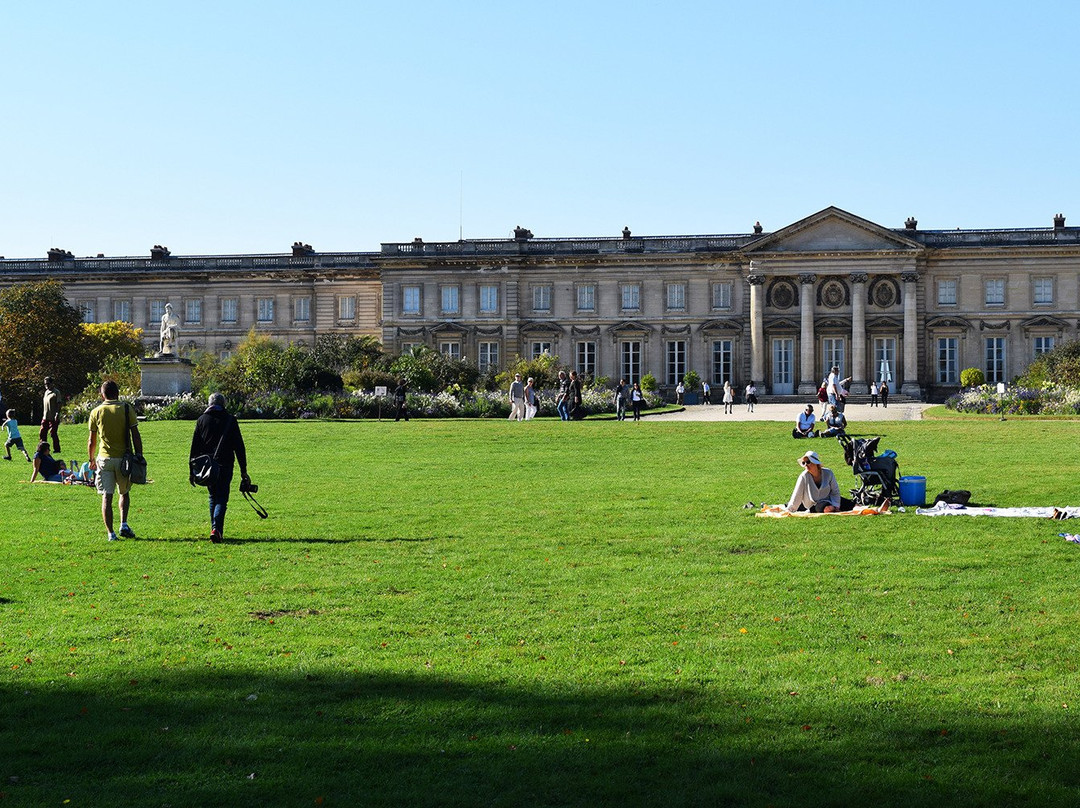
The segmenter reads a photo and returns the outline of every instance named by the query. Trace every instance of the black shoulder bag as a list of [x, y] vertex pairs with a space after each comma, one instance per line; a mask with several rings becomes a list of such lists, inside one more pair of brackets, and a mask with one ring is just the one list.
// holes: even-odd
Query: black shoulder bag
[[204, 454], [189, 459], [190, 479], [193, 485], [210, 486], [216, 484], [220, 476], [221, 466], [218, 460], [218, 455], [225, 437], [230, 433], [234, 420], [228, 420], [216, 447], [212, 455]]
[[125, 410], [125, 452], [121, 461], [120, 473], [129, 479], [132, 484], [147, 484], [147, 464], [145, 459], [142, 455], [134, 453], [131, 443], [130, 430], [128, 423], [130, 419], [130, 406], [129, 402], [124, 402]]

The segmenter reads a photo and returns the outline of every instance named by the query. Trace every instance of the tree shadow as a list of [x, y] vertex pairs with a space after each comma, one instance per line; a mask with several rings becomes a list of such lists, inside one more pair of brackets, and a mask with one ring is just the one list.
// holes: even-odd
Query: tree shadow
[[1080, 739], [1069, 716], [1025, 723], [937, 702], [905, 712], [885, 707], [858, 714], [824, 694], [817, 699], [783, 696], [793, 708], [765, 710], [750, 693], [706, 683], [658, 688], [637, 684], [629, 674], [609, 688], [587, 688], [565, 683], [475, 681], [436, 671], [423, 675], [232, 672], [173, 673], [152, 669], [132, 673], [130, 681], [84, 681], [0, 687], [0, 744], [6, 751], [1, 790], [17, 804], [130, 805], [331, 805], [643, 805], [912, 805], [1077, 804], [1080, 775], [1075, 765]]

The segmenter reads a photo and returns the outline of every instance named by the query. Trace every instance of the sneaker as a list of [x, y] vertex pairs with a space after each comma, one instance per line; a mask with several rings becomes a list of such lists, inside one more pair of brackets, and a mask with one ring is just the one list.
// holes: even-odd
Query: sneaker
[[120, 528], [119, 536], [123, 538], [132, 539], [136, 538], [134, 531], [130, 527], [125, 525]]
[[223, 539], [222, 535], [216, 530], [212, 530], [210, 534], [210, 541], [215, 544], [222, 543]]
[[112, 532], [110, 532], [109, 534], [108, 532], [107, 540], [111, 542], [113, 541], [117, 541], [118, 537], [116, 533]]

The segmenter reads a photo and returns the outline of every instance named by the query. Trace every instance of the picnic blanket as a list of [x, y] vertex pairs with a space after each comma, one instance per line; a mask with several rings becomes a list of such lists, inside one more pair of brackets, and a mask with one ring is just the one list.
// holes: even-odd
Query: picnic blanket
[[856, 507], [849, 511], [843, 511], [826, 514], [807, 511], [790, 512], [784, 505], [763, 505], [760, 511], [755, 514], [756, 517], [781, 518], [790, 517], [828, 517], [888, 515], [892, 512], [876, 506], [872, 507]]
[[[1048, 518], [1080, 518], [1080, 506], [1072, 507], [1010, 507], [1006, 508], [990, 507], [977, 507], [948, 504], [944, 502], [937, 502], [933, 507], [916, 509], [917, 514], [927, 516], [945, 516], [956, 515], [1006, 517]], [[1064, 515], [1055, 517], [1055, 512]]]

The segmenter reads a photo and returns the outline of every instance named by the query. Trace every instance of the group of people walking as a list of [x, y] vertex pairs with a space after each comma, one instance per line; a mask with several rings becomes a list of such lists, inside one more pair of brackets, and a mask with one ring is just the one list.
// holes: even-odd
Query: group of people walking
[[[39, 441], [32, 458], [26, 450], [14, 409], [7, 409], [1, 426], [6, 433], [5, 459], [11, 461], [13, 447], [33, 464], [30, 481], [93, 484], [101, 498], [101, 513], [108, 541], [137, 537], [129, 522], [132, 500], [132, 478], [124, 456], [136, 457], [141, 463], [144, 449], [135, 408], [129, 403], [121, 401], [119, 387], [115, 380], [104, 381], [99, 390], [101, 402], [90, 414], [88, 421], [87, 461], [80, 464], [59, 459], [61, 450], [59, 432], [62, 399], [51, 378], [46, 376]], [[209, 397], [207, 409], [196, 422], [189, 453], [191, 459], [207, 454], [215, 460], [218, 474], [208, 486], [211, 542], [222, 542], [224, 535], [224, 521], [235, 467], [239, 465], [242, 491], [252, 484], [247, 471], [246, 450], [238, 421], [225, 408], [226, 402], [223, 394], [215, 393]], [[118, 505], [120, 524], [117, 531], [114, 518], [114, 503]], [[188, 481], [196, 483], [192, 474]]]

